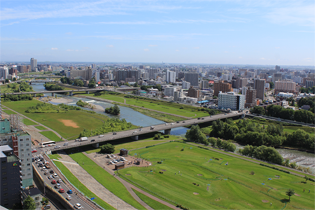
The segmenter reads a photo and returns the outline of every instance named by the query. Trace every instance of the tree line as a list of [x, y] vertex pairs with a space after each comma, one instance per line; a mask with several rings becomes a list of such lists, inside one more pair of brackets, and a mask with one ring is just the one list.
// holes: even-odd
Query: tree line
[[59, 86], [58, 84], [47, 83], [45, 84], [44, 85], [45, 89], [50, 91], [57, 90], [64, 90], [64, 87]]
[[105, 113], [108, 113], [114, 115], [119, 115], [120, 113], [120, 108], [118, 107], [119, 106], [115, 104], [115, 105], [109, 108], [107, 108], [105, 109]]
[[267, 126], [252, 122], [251, 120], [245, 119], [240, 120], [235, 123], [230, 119], [225, 122], [220, 120], [213, 122], [212, 126], [212, 130], [210, 136], [218, 137], [225, 139], [231, 139], [245, 145], [247, 144], [255, 146], [267, 145], [268, 146], [275, 147], [283, 145], [285, 146], [298, 147], [304, 148], [310, 150], [314, 150], [315, 136], [310, 134], [303, 130], [298, 129], [292, 133], [287, 133], [283, 132], [283, 128], [282, 124], [270, 124]]
[[315, 117], [314, 113], [310, 112], [312, 111], [302, 110], [295, 110], [297, 111], [287, 108], [283, 108], [282, 106], [278, 105], [270, 105], [266, 107], [266, 111], [263, 107], [259, 106], [257, 106], [253, 107], [250, 111], [252, 113], [269, 116], [276, 117], [284, 119], [293, 120], [300, 122], [310, 123], [314, 123]]

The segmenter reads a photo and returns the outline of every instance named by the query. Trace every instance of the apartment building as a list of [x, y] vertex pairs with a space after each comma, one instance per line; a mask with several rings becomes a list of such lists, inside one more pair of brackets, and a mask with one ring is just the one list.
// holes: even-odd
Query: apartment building
[[282, 81], [276, 81], [275, 84], [275, 94], [281, 92], [286, 92], [295, 93], [296, 91], [296, 83], [291, 80], [286, 80]]
[[225, 92], [231, 92], [232, 90], [232, 85], [230, 83], [226, 83], [222, 81], [215, 81], [214, 84], [214, 96], [218, 96], [218, 95], [220, 91], [224, 93]]
[[235, 94], [237, 93], [231, 92], [223, 93], [221, 90], [218, 95], [218, 108], [222, 109], [228, 109], [228, 108], [232, 110], [243, 110], [245, 105], [245, 95]]

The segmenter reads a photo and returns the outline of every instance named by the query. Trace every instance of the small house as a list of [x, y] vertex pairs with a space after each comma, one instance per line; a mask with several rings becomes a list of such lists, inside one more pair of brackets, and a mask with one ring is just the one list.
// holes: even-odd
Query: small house
[[120, 152], [120, 156], [127, 156], [128, 154], [128, 150], [126, 149], [121, 149]]
[[123, 162], [119, 163], [118, 162], [115, 166], [115, 170], [123, 169], [125, 167], [125, 163]]

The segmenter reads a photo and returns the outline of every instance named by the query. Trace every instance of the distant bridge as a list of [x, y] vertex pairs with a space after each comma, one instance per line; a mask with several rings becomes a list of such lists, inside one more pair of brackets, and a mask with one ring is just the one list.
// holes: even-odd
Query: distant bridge
[[34, 95], [39, 94], [47, 94], [51, 93], [53, 97], [56, 93], [69, 93], [70, 97], [71, 95], [72, 97], [73, 93], [82, 92], [86, 92], [86, 94], [89, 94], [91, 92], [99, 92], [104, 90], [105, 89], [96, 88], [94, 89], [88, 89], [72, 90], [62, 90], [46, 91], [42, 91], [26, 92], [18, 92], [10, 93], [6, 93], [6, 95], [21, 95], [30, 94]]
[[138, 136], [144, 134], [160, 131], [164, 130], [164, 134], [170, 134], [171, 129], [184, 126], [195, 125], [208, 122], [215, 121], [220, 119], [245, 117], [245, 113], [231, 113], [227, 114], [221, 114], [194, 119], [175, 122], [173, 123], [165, 123], [153, 126], [154, 127], [152, 130], [151, 126], [130, 130], [127, 131], [115, 132], [116, 134], [115, 136], [112, 132], [102, 135], [102, 137], [98, 136], [88, 137], [88, 141], [84, 141], [80, 142], [73, 140], [70, 141], [56, 142], [56, 147], [48, 147], [51, 152], [56, 151], [64, 149], [68, 149], [88, 145], [92, 145], [97, 148], [99, 147], [99, 143], [110, 141], [123, 138], [130, 137], [135, 140], [138, 140]]
[[51, 82], [55, 82], [55, 80], [27, 80], [25, 81], [31, 84], [32, 83], [44, 83]]

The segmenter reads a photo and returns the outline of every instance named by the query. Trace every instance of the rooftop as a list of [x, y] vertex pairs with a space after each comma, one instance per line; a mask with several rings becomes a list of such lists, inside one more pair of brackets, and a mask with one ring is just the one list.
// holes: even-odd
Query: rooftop
[[13, 162], [18, 161], [18, 158], [14, 155], [13, 151], [10, 146], [6, 145], [2, 146], [0, 146], [0, 158], [5, 158], [5, 157], [7, 158], [7, 162]]

